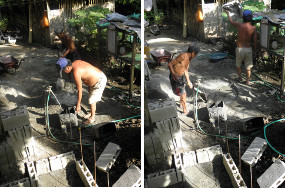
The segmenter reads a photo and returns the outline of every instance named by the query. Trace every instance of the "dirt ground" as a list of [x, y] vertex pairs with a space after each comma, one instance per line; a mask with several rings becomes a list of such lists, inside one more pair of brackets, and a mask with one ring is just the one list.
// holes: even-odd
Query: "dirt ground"
[[[18, 40], [15, 46], [7, 45], [0, 45], [0, 56], [11, 55], [17, 59], [25, 59], [24, 63], [17, 70], [15, 75], [12, 69], [7, 72], [0, 70], [0, 111], [13, 109], [18, 106], [26, 105], [29, 112], [30, 122], [33, 128], [33, 133], [36, 143], [35, 147], [37, 155], [29, 159], [32, 160], [37, 160], [67, 152], [73, 151], [77, 160], [81, 159], [79, 132], [78, 127], [72, 127], [73, 138], [65, 134], [61, 128], [58, 115], [63, 112], [53, 96], [50, 97], [48, 108], [49, 108], [49, 122], [52, 134], [57, 140], [50, 136], [46, 136], [45, 123], [45, 91], [50, 84], [60, 103], [66, 102], [72, 104], [76, 101], [76, 90], [73, 92], [57, 91], [56, 83], [59, 76], [55, 65], [57, 58], [58, 50], [49, 48], [36, 44], [28, 45]], [[107, 123], [112, 121], [119, 120], [115, 124], [117, 129], [115, 133], [108, 137], [96, 140], [96, 158], [98, 159], [100, 155], [109, 142], [117, 144], [122, 148], [122, 150], [115, 163], [110, 171], [110, 186], [116, 182], [129, 166], [133, 164], [141, 168], [141, 117], [127, 118], [140, 115], [140, 99], [141, 88], [139, 82], [135, 82], [134, 87], [134, 99], [128, 104], [123, 96], [124, 93], [128, 94], [128, 84], [129, 77], [124, 78], [119, 72], [115, 75], [106, 74], [108, 78], [108, 82], [101, 101], [97, 103], [96, 119], [96, 123]], [[83, 145], [83, 156], [84, 160], [92, 174], [94, 174], [94, 162], [93, 147], [94, 139], [91, 134], [91, 128], [82, 128], [82, 143], [91, 145]], [[84, 87], [82, 103], [82, 110], [83, 114], [79, 117], [79, 127], [84, 119], [81, 117], [89, 111], [87, 87]], [[78, 49], [83, 59], [100, 68], [104, 67], [103, 64], [98, 64], [93, 55], [82, 49]], [[97, 169], [97, 184], [100, 186], [107, 186], [107, 178], [106, 174]], [[82, 186], [82, 182], [73, 184], [60, 184], [66, 186], [75, 185]], [[68, 79], [65, 74], [63, 78], [72, 83], [74, 81]], [[5, 136], [1, 135], [1, 142], [5, 140]], [[11, 175], [11, 181], [17, 178]], [[0, 177], [0, 184], [5, 183]], [[69, 179], [75, 178], [67, 175]], [[73, 88], [76, 88], [75, 83], [73, 83]], [[82, 181], [77, 176], [78, 182]], [[22, 177], [27, 175], [25, 173]]]
[[[285, 117], [284, 110], [284, 103], [277, 99], [276, 95], [269, 95], [270, 88], [257, 84], [250, 86], [245, 85], [245, 81], [241, 83], [236, 81], [237, 75], [235, 65], [235, 60], [229, 56], [225, 59], [216, 62], [210, 61], [208, 54], [220, 53], [225, 52], [222, 39], [212, 40], [206, 43], [190, 36], [185, 39], [182, 38], [182, 28], [172, 23], [168, 23], [166, 29], [161, 28], [160, 34], [155, 36], [149, 32], [145, 32], [145, 40], [149, 43], [151, 52], [153, 50], [165, 49], [172, 54], [175, 53], [174, 59], [179, 54], [186, 51], [191, 42], [196, 42], [201, 50], [197, 57], [192, 60], [189, 69], [190, 79], [197, 89], [197, 80], [201, 79], [200, 89], [211, 99], [219, 99], [225, 101], [228, 113], [228, 118], [226, 122], [218, 122], [221, 130], [220, 135], [225, 136], [227, 123], [228, 129], [228, 136], [238, 138], [238, 134], [242, 137], [241, 142], [241, 155], [244, 153], [256, 136], [264, 138], [264, 133], [262, 128], [256, 134], [249, 133], [245, 133], [239, 130], [240, 122], [246, 118], [257, 117], [263, 117], [265, 125], [274, 121]], [[159, 66], [152, 58], [148, 63], [151, 75], [149, 81], [145, 80], [148, 95], [146, 96], [147, 102], [153, 102], [161, 99], [170, 98], [174, 98], [176, 102], [181, 128], [183, 132], [184, 148], [185, 152], [219, 144], [222, 148], [224, 153], [228, 152], [227, 144], [225, 139], [218, 136], [208, 136], [204, 134], [199, 130], [192, 130], [197, 127], [194, 122], [193, 103], [196, 90], [186, 89], [187, 95], [187, 106], [190, 112], [187, 116], [182, 114], [182, 109], [179, 104], [179, 97], [174, 95], [171, 89], [169, 81], [169, 71], [165, 63]], [[281, 156], [268, 146], [259, 161], [253, 169], [253, 187], [258, 187], [257, 180], [274, 161], [277, 157], [284, 161], [284, 157], [279, 157]], [[283, 138], [285, 129], [283, 121], [270, 125], [266, 130], [268, 139], [271, 145], [281, 153], [285, 153], [284, 140]], [[198, 95], [198, 119], [203, 130], [207, 133], [215, 135], [219, 134], [217, 128], [213, 128], [209, 120], [206, 101]], [[253, 72], [267, 82], [274, 85], [279, 88], [280, 84], [277, 79], [271, 76], [280, 74], [271, 74], [273, 70], [267, 69], [265, 72], [262, 63], [254, 65]], [[237, 166], [239, 165], [238, 139], [229, 139], [229, 151]], [[242, 176], [249, 188], [251, 184], [249, 166], [242, 162], [241, 166], [242, 172]], [[145, 175], [165, 169], [167, 167], [157, 166], [145, 166]], [[220, 186], [213, 187], [224, 187], [221, 185], [227, 185], [228, 178], [220, 178], [219, 181]], [[252, 74], [252, 80], [259, 82], [256, 77]], [[217, 173], [223, 169], [212, 169]], [[209, 185], [205, 187], [211, 187], [214, 185]], [[280, 99], [284, 101], [284, 96]], [[285, 187], [284, 182], [281, 187]], [[245, 69], [242, 74], [245, 75]], [[199, 59], [199, 55], [202, 55]]]

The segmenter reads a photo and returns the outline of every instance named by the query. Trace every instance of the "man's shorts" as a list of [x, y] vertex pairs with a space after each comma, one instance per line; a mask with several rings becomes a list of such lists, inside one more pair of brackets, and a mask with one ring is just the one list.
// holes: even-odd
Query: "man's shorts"
[[248, 69], [252, 68], [253, 66], [252, 50], [251, 46], [250, 48], [242, 48], [238, 47], [237, 49], [236, 47], [236, 67], [241, 67], [243, 60], [245, 64], [245, 68]]
[[177, 79], [172, 76], [172, 74], [171, 72], [169, 76], [170, 80], [170, 83], [174, 94], [178, 96], [180, 96], [186, 92], [185, 86], [186, 78], [184, 73], [181, 77], [180, 77]]
[[101, 78], [99, 80], [94, 86], [90, 87], [89, 96], [89, 101], [88, 99], [89, 104], [92, 104], [101, 100], [102, 95], [105, 88], [107, 82], [107, 78], [103, 72], [101, 74]]

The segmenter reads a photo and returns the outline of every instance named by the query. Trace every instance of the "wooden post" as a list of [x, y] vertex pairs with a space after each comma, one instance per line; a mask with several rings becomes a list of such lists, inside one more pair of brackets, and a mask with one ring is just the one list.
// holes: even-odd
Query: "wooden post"
[[31, 44], [32, 44], [32, 29], [33, 31], [32, 26], [32, 5], [33, 4], [29, 3], [29, 36], [28, 43]]
[[241, 176], [241, 157], [240, 144], [240, 134], [238, 138], [239, 138], [239, 170]]
[[96, 154], [95, 141], [94, 142], [94, 168], [95, 166], [94, 170], [94, 174], [95, 186], [97, 185], [96, 180]]
[[183, 25], [183, 38], [186, 38], [187, 36], [187, 0], [184, 0], [184, 10]]
[[281, 96], [284, 96], [284, 86], [285, 72], [285, 45], [283, 48], [283, 55], [282, 70], [281, 85]]
[[129, 95], [129, 101], [131, 101], [132, 97], [133, 86], [134, 70], [135, 59], [136, 53], [136, 47], [137, 39], [137, 35], [136, 33], [131, 36], [133, 36], [132, 51], [132, 57], [130, 71], [130, 80]]
[[229, 149], [228, 140], [228, 136], [227, 131], [228, 133], [227, 127], [228, 127], [226, 123], [226, 141], [228, 153], [229, 153]]

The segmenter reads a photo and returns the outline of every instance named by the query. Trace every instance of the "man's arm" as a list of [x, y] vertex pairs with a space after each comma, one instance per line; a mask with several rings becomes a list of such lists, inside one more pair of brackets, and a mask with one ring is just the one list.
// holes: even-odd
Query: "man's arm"
[[230, 15], [229, 16], [229, 12], [230, 11], [226, 10], [225, 11], [228, 17], [229, 21], [233, 26], [237, 27], [241, 24], [238, 22], [233, 21]]
[[66, 57], [66, 56], [69, 52], [71, 50], [67, 49], [64, 55], [62, 55], [62, 58]]
[[190, 62], [186, 67], [185, 71], [185, 75], [187, 82], [187, 84], [191, 90], [193, 87], [193, 85], [191, 81], [190, 81], [188, 69], [189, 69], [189, 66]]
[[79, 112], [81, 110], [81, 106], [80, 106], [82, 98], [82, 84], [81, 77], [79, 73], [75, 71], [76, 72], [73, 72], [75, 83], [76, 81], [76, 85], [78, 90], [78, 98], [77, 102], [76, 111]]

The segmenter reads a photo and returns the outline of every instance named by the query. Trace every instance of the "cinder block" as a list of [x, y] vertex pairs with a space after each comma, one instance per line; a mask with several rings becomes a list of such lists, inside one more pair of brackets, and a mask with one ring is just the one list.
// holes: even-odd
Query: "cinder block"
[[247, 164], [253, 166], [257, 163], [258, 159], [261, 157], [267, 146], [267, 144], [266, 140], [258, 137], [256, 137], [252, 143], [250, 145], [242, 156], [241, 159]]
[[154, 133], [151, 133], [144, 136], [144, 151], [148, 165], [153, 165], [158, 163], [156, 162], [161, 155], [163, 155], [163, 151], [162, 146], [158, 138]]
[[183, 180], [181, 171], [177, 172], [176, 171], [175, 169], [171, 169], [163, 171], [162, 171], [158, 173], [155, 173], [147, 175], [147, 183], [148, 187], [155, 188], [161, 187], [165, 187], [178, 183]]
[[151, 119], [153, 123], [159, 121], [160, 121], [171, 118], [172, 117], [178, 117], [177, 112], [176, 103], [175, 105], [175, 100], [171, 98], [165, 99], [167, 100], [151, 103], [148, 104], [149, 111], [151, 118]]
[[59, 156], [51, 156], [53, 157], [49, 157], [50, 167], [51, 171], [55, 171], [60, 169], [64, 169], [63, 168], [61, 161], [61, 157]]
[[83, 160], [83, 165], [81, 159], [80, 161], [76, 161], [76, 169], [81, 179], [86, 187], [99, 187], [95, 184], [95, 180], [94, 180], [92, 175], [85, 163]]
[[193, 166], [197, 164], [197, 160], [195, 151], [191, 151], [189, 152], [183, 153], [183, 158], [182, 156], [183, 162], [183, 164], [185, 168], [188, 167]]
[[138, 182], [141, 182], [141, 171], [137, 166], [133, 165], [131, 166], [130, 166], [124, 174], [114, 183], [112, 187], [134, 187], [135, 185], [137, 188], [140, 183]]
[[91, 133], [92, 135], [95, 139], [99, 139], [110, 136], [111, 135], [116, 132], [116, 126], [114, 122], [110, 122], [106, 123], [102, 123], [91, 126]]
[[196, 150], [196, 154], [198, 163], [201, 163], [210, 162], [209, 156], [208, 153], [208, 148], [204, 148]]
[[176, 169], [177, 171], [177, 169], [183, 171], [184, 169], [183, 163], [181, 155], [181, 153], [178, 153], [173, 155]]
[[234, 162], [230, 154], [228, 153], [226, 154], [222, 154], [223, 159], [223, 163], [229, 176], [230, 176], [231, 181], [234, 188], [245, 188], [247, 187], [242, 177], [239, 172], [237, 167]]
[[217, 145], [209, 147], [208, 151], [207, 149], [208, 153], [208, 156], [210, 161], [214, 161], [212, 160], [217, 156], [221, 156], [219, 155], [223, 154], [222, 149], [220, 146], [221, 145]]
[[36, 174], [38, 175], [45, 174], [50, 172], [50, 164], [48, 159], [43, 159], [39, 160], [35, 162], [36, 170]]
[[96, 166], [101, 170], [107, 172], [109, 171], [119, 155], [121, 151], [121, 147], [119, 145], [109, 142], [108, 144], [100, 156], [96, 163]]
[[278, 159], [256, 180], [261, 188], [276, 188], [282, 184], [284, 182], [285, 178], [285, 163]]
[[28, 111], [26, 106], [24, 105], [25, 106], [21, 106], [9, 111], [5, 111], [0, 113], [0, 115], [2, 122], [3, 130], [6, 131], [20, 127], [30, 124]]
[[62, 154], [61, 158], [59, 159], [61, 159], [62, 167], [65, 168], [67, 167], [69, 163], [74, 163], [75, 161], [75, 154], [74, 156], [73, 152], [70, 152]]
[[28, 162], [26, 163], [28, 171], [29, 176], [31, 180], [35, 180], [37, 176], [37, 174], [35, 168], [34, 161], [30, 161], [32, 162]]
[[25, 177], [27, 178], [20, 179], [6, 184], [0, 186], [3, 187], [31, 187], [31, 185], [29, 179], [30, 178]]

